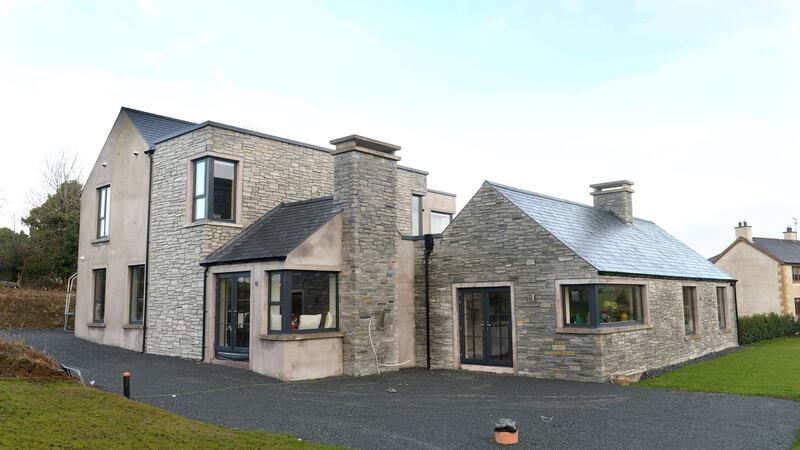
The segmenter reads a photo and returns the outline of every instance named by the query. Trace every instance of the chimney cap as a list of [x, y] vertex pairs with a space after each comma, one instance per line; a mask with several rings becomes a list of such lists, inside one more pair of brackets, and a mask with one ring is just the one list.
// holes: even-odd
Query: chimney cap
[[794, 232], [793, 228], [790, 226], [789, 225], [786, 229], [786, 232], [790, 233]]
[[337, 150], [346, 148], [357, 147], [392, 154], [402, 148], [397, 145], [362, 136], [355, 134], [347, 136], [331, 140], [330, 144], [337, 146]]
[[589, 185], [590, 189], [591, 188], [595, 190], [590, 194], [594, 195], [601, 194], [608, 192], [614, 192], [623, 191], [634, 192], [631, 187], [634, 183], [628, 180], [619, 180], [607, 182], [597, 183]]

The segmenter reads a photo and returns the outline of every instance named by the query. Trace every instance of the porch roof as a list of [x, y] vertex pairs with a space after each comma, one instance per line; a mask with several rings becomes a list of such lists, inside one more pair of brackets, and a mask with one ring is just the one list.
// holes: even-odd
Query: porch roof
[[331, 196], [314, 199], [280, 204], [206, 257], [200, 264], [205, 266], [253, 261], [285, 260], [290, 253], [340, 212], [342, 207], [334, 203]]

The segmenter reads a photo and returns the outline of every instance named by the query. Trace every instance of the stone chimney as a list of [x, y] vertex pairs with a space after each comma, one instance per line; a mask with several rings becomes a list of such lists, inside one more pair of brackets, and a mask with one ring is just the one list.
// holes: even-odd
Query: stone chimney
[[[397, 315], [396, 268], [398, 230], [396, 204], [397, 155], [400, 147], [395, 145], [356, 135], [351, 135], [330, 141], [336, 148], [331, 153], [334, 159], [333, 200], [343, 206], [342, 254], [343, 269], [339, 276], [340, 326], [346, 332], [342, 346], [343, 370], [346, 375], [364, 375], [376, 373], [376, 366], [369, 338], [370, 327], [375, 350], [382, 364], [397, 364], [399, 356], [399, 340], [396, 319]], [[387, 372], [398, 368], [386, 367]]]
[[612, 212], [625, 222], [629, 223], [633, 223], [632, 196], [633, 190], [631, 187], [634, 183], [627, 180], [621, 180], [610, 182], [600, 183], [589, 185], [593, 190], [591, 194], [593, 198], [594, 207], [604, 209]]
[[737, 239], [741, 237], [746, 239], [752, 243], [753, 238], [752, 231], [752, 227], [747, 224], [747, 220], [742, 222], [739, 222], [737, 227], [735, 227], [735, 235]]
[[797, 231], [792, 229], [792, 227], [787, 227], [786, 231], [783, 234], [785, 240], [789, 240], [796, 241], [797, 239]]

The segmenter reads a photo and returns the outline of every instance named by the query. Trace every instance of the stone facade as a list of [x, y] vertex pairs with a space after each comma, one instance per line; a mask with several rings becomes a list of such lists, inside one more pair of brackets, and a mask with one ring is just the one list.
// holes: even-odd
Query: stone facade
[[364, 152], [357, 148], [346, 151], [336, 151], [334, 158], [334, 201], [343, 205], [342, 252], [343, 270], [339, 277], [340, 295], [340, 327], [347, 331], [343, 341], [343, 372], [349, 375], [363, 375], [375, 373], [377, 369], [372, 344], [382, 363], [398, 363], [397, 291], [395, 282], [398, 215], [395, 203], [397, 196], [397, 160], [379, 155], [380, 152]]
[[[616, 375], [642, 371], [671, 364], [736, 345], [735, 330], [718, 330], [715, 287], [727, 286], [729, 323], [734, 323], [733, 290], [724, 283], [655, 279], [627, 280], [645, 286], [651, 326], [643, 326], [636, 330], [599, 334], [557, 332], [557, 282], [565, 280], [594, 280], [597, 284], [612, 280], [599, 276], [597, 271], [489, 185], [485, 183], [436, 243], [430, 262], [431, 355], [433, 368], [457, 368], [461, 364], [456, 349], [457, 329], [454, 325], [456, 305], [454, 285], [468, 286], [472, 284], [491, 283], [509, 286], [512, 290], [513, 330], [515, 341], [513, 372], [537, 377], [597, 381], [605, 381]], [[417, 361], [425, 361], [425, 316], [422, 242], [417, 242], [416, 311]], [[699, 336], [684, 337], [682, 290], [683, 285], [697, 286], [700, 315]]]
[[[203, 283], [203, 269], [199, 264], [203, 258], [280, 203], [330, 195], [333, 191], [333, 161], [330, 154], [324, 151], [212, 126], [207, 126], [158, 144], [154, 153], [151, 222], [150, 271], [146, 347], [146, 352], [199, 359], [202, 349]], [[237, 160], [238, 193], [237, 221], [233, 224], [212, 222], [196, 225], [190, 223], [191, 205], [190, 197], [191, 160], [204, 155], [227, 157]]]

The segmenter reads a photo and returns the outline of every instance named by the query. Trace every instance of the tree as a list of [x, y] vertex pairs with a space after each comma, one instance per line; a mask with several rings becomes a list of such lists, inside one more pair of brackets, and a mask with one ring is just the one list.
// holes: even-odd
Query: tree
[[28, 236], [22, 232], [16, 233], [8, 228], [0, 228], [0, 280], [20, 282], [22, 273], [24, 269], [25, 257], [27, 253]]

